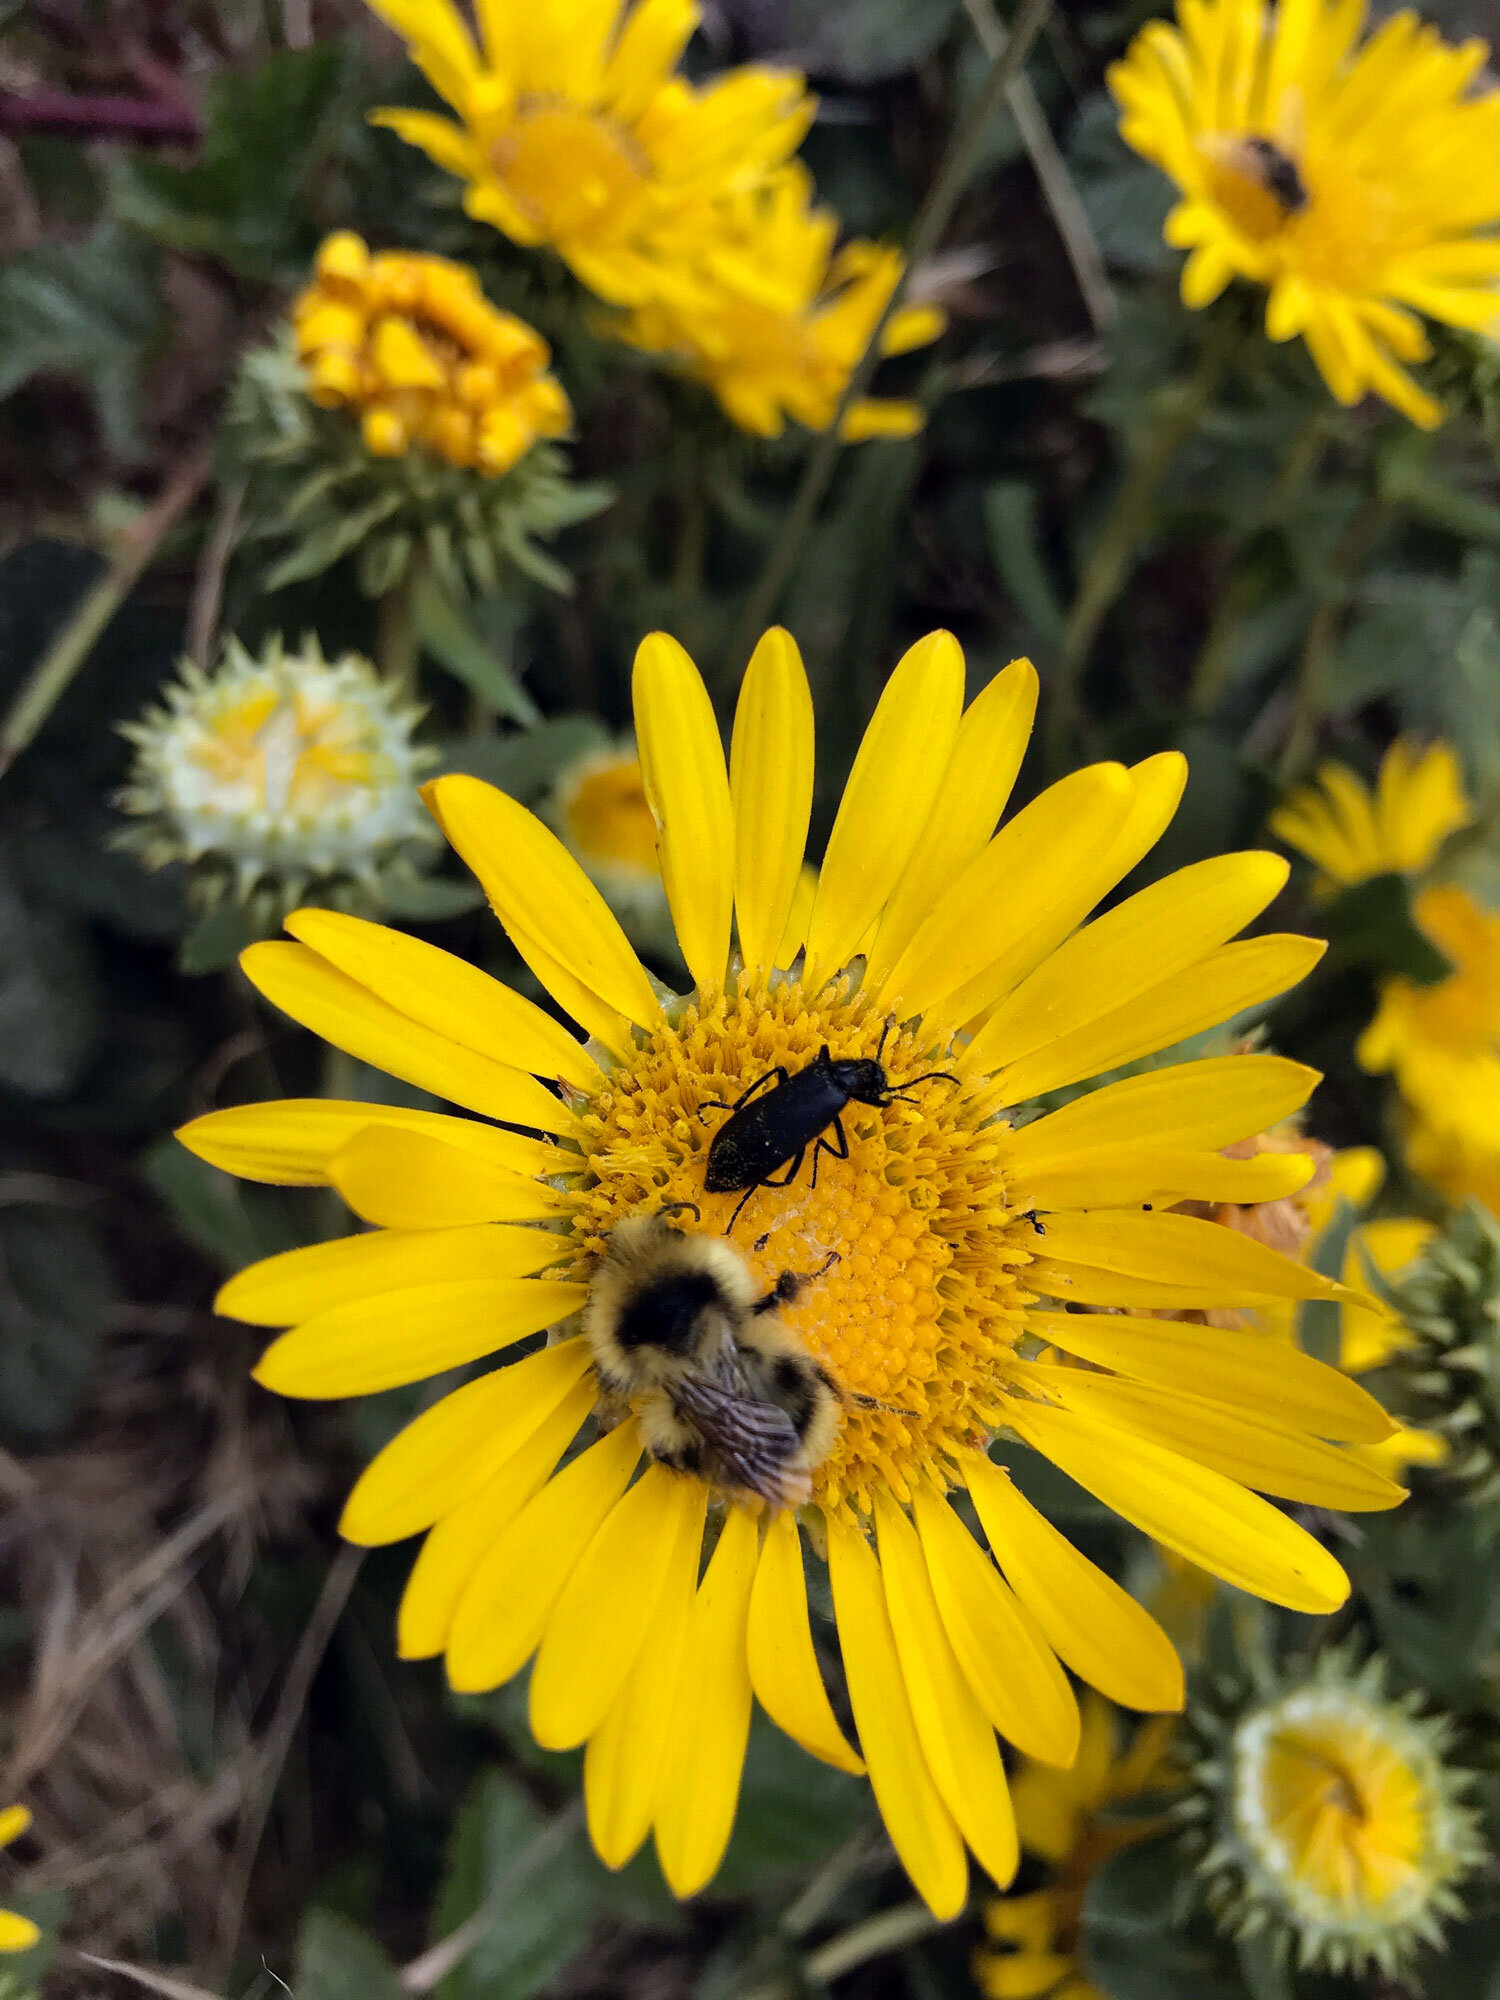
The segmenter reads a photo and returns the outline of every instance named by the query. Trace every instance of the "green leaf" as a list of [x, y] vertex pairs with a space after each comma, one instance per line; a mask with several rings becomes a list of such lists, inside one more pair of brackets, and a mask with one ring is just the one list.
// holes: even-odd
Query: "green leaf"
[[[1303, 1300], [1298, 1307], [1296, 1324], [1299, 1343], [1308, 1354], [1334, 1367], [1339, 1366], [1342, 1337], [1342, 1308], [1337, 1302], [1326, 1300]], [[1348, 1246], [1356, 1218], [1354, 1209], [1345, 1198], [1339, 1197], [1330, 1220], [1320, 1236], [1310, 1261], [1313, 1269], [1321, 1275], [1335, 1280], [1341, 1279]]]
[[1088, 1976], [1113, 2000], [1246, 2000], [1245, 1989], [1237, 1977], [1219, 1962], [1211, 1946], [1190, 1935], [1184, 1924], [1182, 1864], [1172, 1839], [1162, 1839], [1127, 1849], [1111, 1858], [1091, 1876], [1085, 1897], [1081, 1930], [1082, 1957]]
[[304, 1914], [298, 1940], [293, 1988], [298, 2000], [405, 2000], [405, 1991], [397, 1973], [378, 1944], [351, 1920], [330, 1910], [313, 1907]]
[[1371, 967], [1375, 972], [1399, 974], [1423, 984], [1432, 984], [1451, 975], [1454, 966], [1418, 926], [1412, 911], [1410, 885], [1402, 875], [1387, 872], [1346, 889], [1322, 911], [1322, 928], [1341, 958]]
[[928, 59], [950, 33], [958, 12], [957, 0], [835, 0], [785, 0], [776, 11], [778, 44], [796, 64], [818, 78], [845, 85], [866, 86], [906, 74]]
[[407, 921], [432, 923], [446, 921], [482, 907], [485, 898], [477, 883], [436, 875], [424, 875], [392, 869], [378, 876], [378, 890], [381, 906], [387, 915]]
[[479, 700], [505, 718], [529, 729], [542, 720], [539, 710], [495, 645], [488, 643], [451, 595], [429, 575], [422, 579], [414, 593], [412, 609], [418, 636], [430, 654]]
[[433, 1914], [434, 1940], [448, 1936], [494, 1894], [493, 1918], [476, 1944], [436, 1989], [440, 2000], [527, 2000], [544, 1989], [584, 1946], [598, 1902], [600, 1865], [592, 1856], [580, 1823], [560, 1831], [513, 1777], [496, 1771], [483, 1775], [459, 1814], [450, 1851], [449, 1871]]
[[[114, 1273], [89, 1216], [77, 1208], [12, 1196], [0, 1202], [0, 1424], [7, 1432], [42, 1436], [60, 1431], [71, 1421], [118, 1301]], [[0, 1193], [21, 1180], [18, 1176], [0, 1176]]]
[[125, 161], [114, 188], [114, 210], [124, 221], [172, 249], [213, 257], [240, 275], [264, 281], [294, 283], [303, 278], [322, 229], [313, 204], [318, 180], [352, 110], [353, 52], [336, 41], [320, 41], [305, 49], [281, 49], [254, 70], [218, 69], [210, 85], [201, 156], [185, 166], [138, 154]]
[[230, 1272], [291, 1245], [285, 1234], [250, 1214], [246, 1204], [254, 1192], [189, 1152], [175, 1137], [165, 1136], [138, 1160], [139, 1172], [168, 1211], [184, 1237], [220, 1268]]
[[1262, 1932], [1237, 1940], [1236, 1949], [1241, 1972], [1251, 2000], [1295, 2000], [1295, 1991], [1290, 1970], [1283, 1955], [1277, 1955], [1269, 1933]]
[[1116, 267], [1142, 276], [1173, 269], [1180, 263], [1180, 254], [1164, 241], [1163, 226], [1177, 195], [1166, 175], [1126, 146], [1118, 131], [1119, 109], [1108, 94], [1101, 91], [1083, 106], [1074, 124], [1067, 159], [1095, 234], [1107, 260]]
[[791, 1877], [807, 1874], [865, 1824], [875, 1824], [868, 1784], [816, 1761], [758, 1714], [752, 1727], [739, 1808], [730, 1844], [715, 1880], [716, 1893], [732, 1895], [774, 1891]]
[[246, 909], [232, 893], [228, 893], [189, 928], [179, 948], [178, 967], [184, 974], [199, 975], [220, 972], [234, 962], [256, 935]]
[[984, 492], [983, 511], [990, 551], [997, 570], [1012, 599], [1046, 646], [1053, 647], [1061, 636], [1065, 616], [1040, 546], [1036, 491], [1030, 482], [1017, 479], [995, 482]]
[[565, 766], [608, 745], [611, 736], [604, 724], [594, 717], [572, 716], [549, 719], [532, 730], [501, 736], [473, 736], [457, 739], [441, 748], [439, 773], [461, 772], [481, 778], [530, 806], [547, 794]]
[[140, 374], [147, 353], [163, 325], [156, 253], [113, 223], [103, 223], [78, 243], [40, 243], [11, 257], [0, 277], [0, 399], [8, 396], [37, 374], [81, 376], [94, 399], [111, 450], [126, 456], [137, 448], [137, 408]]
[[66, 1098], [76, 1085], [97, 1046], [98, 1003], [87, 940], [82, 931], [57, 912], [33, 907], [25, 900], [10, 871], [6, 856], [0, 851], [0, 1087], [39, 1099]]

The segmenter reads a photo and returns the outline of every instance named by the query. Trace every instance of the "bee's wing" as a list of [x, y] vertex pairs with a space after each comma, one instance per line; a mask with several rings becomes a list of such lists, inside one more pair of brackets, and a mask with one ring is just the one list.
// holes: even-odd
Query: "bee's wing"
[[788, 1414], [776, 1405], [725, 1387], [702, 1374], [692, 1373], [674, 1383], [670, 1394], [681, 1412], [719, 1456], [736, 1482], [778, 1506], [788, 1500], [788, 1465], [801, 1449], [801, 1439]]

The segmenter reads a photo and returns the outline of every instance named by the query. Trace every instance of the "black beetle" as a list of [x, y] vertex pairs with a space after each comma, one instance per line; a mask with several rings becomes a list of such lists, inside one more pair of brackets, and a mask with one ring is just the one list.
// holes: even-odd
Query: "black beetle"
[[[893, 1087], [880, 1059], [891, 1026], [887, 1022], [876, 1058], [833, 1058], [826, 1043], [810, 1063], [794, 1075], [780, 1064], [753, 1082], [736, 1101], [708, 1100], [698, 1110], [725, 1109], [731, 1114], [713, 1135], [706, 1162], [705, 1187], [710, 1192], [746, 1190], [724, 1233], [729, 1234], [751, 1195], [760, 1187], [788, 1186], [797, 1176], [809, 1145], [813, 1148], [812, 1187], [816, 1186], [819, 1154], [847, 1160], [850, 1148], [840, 1115], [852, 1100], [883, 1110], [916, 1084], [932, 1080], [959, 1081], [951, 1072], [928, 1072]], [[831, 1123], [837, 1143], [823, 1136]], [[776, 1168], [788, 1169], [779, 1179], [771, 1178]], [[775, 1088], [757, 1097], [772, 1081]]]

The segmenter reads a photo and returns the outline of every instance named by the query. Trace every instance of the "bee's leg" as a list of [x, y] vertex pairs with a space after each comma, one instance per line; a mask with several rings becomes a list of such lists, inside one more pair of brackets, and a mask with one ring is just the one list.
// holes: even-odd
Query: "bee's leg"
[[833, 1129], [837, 1135], [838, 1144], [830, 1143], [821, 1133], [814, 1145], [813, 1170], [811, 1186], [816, 1189], [819, 1156], [826, 1153], [830, 1157], [841, 1160], [849, 1159], [849, 1147], [847, 1135], [840, 1116], [836, 1114], [832, 1121]]
[[787, 1271], [780, 1273], [771, 1289], [751, 1307], [752, 1313], [761, 1314], [792, 1303], [802, 1290], [826, 1274], [840, 1259], [840, 1253], [835, 1250], [830, 1252], [814, 1272], [802, 1273]]
[[705, 1100], [696, 1108], [700, 1121], [704, 1110], [717, 1108], [733, 1113], [744, 1107], [753, 1095], [774, 1079], [778, 1086], [789, 1082], [789, 1073], [784, 1065], [777, 1065], [750, 1084], [740, 1097], [732, 1102], [721, 1100]]

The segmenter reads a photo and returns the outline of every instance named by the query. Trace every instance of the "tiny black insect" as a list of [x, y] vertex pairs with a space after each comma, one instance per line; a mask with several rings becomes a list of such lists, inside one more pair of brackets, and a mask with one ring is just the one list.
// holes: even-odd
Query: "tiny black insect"
[[[880, 1062], [891, 1025], [888, 1021], [875, 1058], [833, 1058], [826, 1043], [813, 1061], [794, 1075], [781, 1064], [756, 1080], [732, 1103], [713, 1099], [699, 1107], [699, 1113], [716, 1107], [730, 1112], [710, 1142], [704, 1184], [709, 1192], [745, 1191], [724, 1233], [729, 1234], [749, 1198], [760, 1187], [789, 1186], [800, 1170], [809, 1145], [813, 1150], [812, 1186], [816, 1186], [819, 1154], [847, 1160], [850, 1147], [840, 1116], [852, 1100], [883, 1110], [916, 1085], [931, 1080], [960, 1081], [952, 1072], [928, 1072], [893, 1086]], [[823, 1136], [831, 1124], [837, 1143]], [[786, 1170], [779, 1179], [771, 1177], [783, 1166]], [[775, 1086], [760, 1096], [768, 1082]]]
[[1308, 206], [1309, 195], [1296, 162], [1270, 139], [1252, 134], [1240, 141], [1238, 164], [1272, 196], [1287, 214], [1296, 214]]

